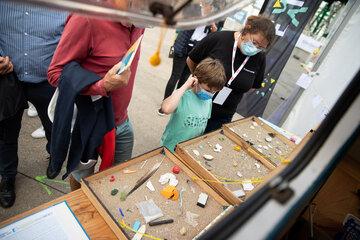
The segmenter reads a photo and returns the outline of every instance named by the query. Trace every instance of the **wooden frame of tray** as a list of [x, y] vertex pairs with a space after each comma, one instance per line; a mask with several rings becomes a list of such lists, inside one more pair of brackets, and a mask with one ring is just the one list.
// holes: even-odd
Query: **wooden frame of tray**
[[263, 164], [271, 171], [276, 167], [260, 154], [253, 150], [246, 142], [241, 140], [234, 136], [225, 134], [223, 130], [217, 130], [204, 135], [203, 135], [181, 143], [176, 146], [175, 152], [184, 163], [186, 165], [194, 172], [198, 174], [200, 178], [211, 180], [206, 183], [211, 187], [220, 195], [226, 200], [233, 205], [238, 205], [242, 203], [242, 200], [238, 198], [228, 189], [220, 182], [218, 178], [200, 164], [189, 154], [184, 150], [185, 146], [191, 145], [202, 140], [213, 136], [220, 133], [227, 137], [236, 144], [240, 146], [246, 153], [252, 157], [257, 159]]
[[[98, 180], [111, 175], [134, 164], [139, 163], [143, 161], [159, 154], [164, 153], [174, 164], [179, 166], [186, 175], [191, 179], [198, 176], [181, 161], [167, 149], [162, 147], [134, 158], [128, 161], [103, 171], [86, 178], [81, 181], [81, 188], [85, 194], [98, 211], [115, 234], [119, 239], [128, 239], [126, 235], [122, 230], [121, 227], [102, 203], [91, 188], [89, 182]], [[217, 193], [210, 187], [204, 182], [200, 181], [194, 181], [193, 184], [197, 184], [201, 189], [215, 200], [215, 201], [224, 206], [229, 205], [233, 205], [228, 201], [227, 201]]]
[[223, 125], [224, 134], [230, 138], [234, 139], [238, 139], [238, 141], [241, 141], [247, 148], [251, 148], [253, 150], [249, 150], [255, 152], [259, 155], [260, 155], [273, 165], [275, 167], [276, 167], [275, 163], [274, 163], [255, 148], [248, 143], [240, 136], [238, 134], [231, 130], [232, 127], [241, 123], [247, 122], [254, 121], [261, 127], [267, 131], [276, 135], [277, 138], [285, 144], [294, 148], [287, 158], [287, 160], [291, 161], [292, 159], [288, 158], [294, 155], [291, 153], [294, 152], [298, 146], [294, 143], [265, 123], [258, 118], [254, 116], [251, 117], [245, 118], [226, 124]]

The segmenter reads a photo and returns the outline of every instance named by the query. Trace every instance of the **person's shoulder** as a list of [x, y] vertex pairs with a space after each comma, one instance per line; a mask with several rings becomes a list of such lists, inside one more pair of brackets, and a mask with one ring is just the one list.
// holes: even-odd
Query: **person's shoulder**
[[70, 14], [68, 17], [67, 21], [87, 21], [88, 17], [87, 17], [83, 15], [74, 14]]
[[90, 26], [102, 26], [107, 23], [116, 24], [118, 23], [111, 21], [98, 18], [94, 18], [83, 15], [76, 14], [72, 14], [68, 16], [67, 22], [71, 22], [76, 23], [81, 26], [85, 25]]
[[193, 89], [188, 89], [188, 91], [187, 89], [183, 95], [183, 98], [187, 98], [195, 96], [195, 93], [191, 90]]
[[192, 89], [187, 89], [189, 90], [186, 90], [181, 99], [182, 102], [185, 103], [191, 103], [195, 101], [197, 101], [197, 99], [198, 99], [196, 95]]
[[66, 25], [70, 24], [74, 24], [80, 27], [80, 26], [89, 25], [90, 23], [90, 18], [82, 15], [75, 14], [71, 14], [67, 17], [66, 24]]
[[211, 33], [213, 35], [220, 38], [230, 38], [232, 39], [234, 35], [235, 31], [232, 31], [227, 30], [223, 31], [219, 31]]
[[265, 52], [261, 52], [255, 55], [255, 59], [253, 59], [259, 62], [262, 62], [266, 60], [266, 56]]
[[208, 39], [211, 41], [224, 42], [226, 42], [226, 43], [233, 40], [234, 38], [234, 31], [218, 31], [216, 32], [211, 33], [208, 35]]

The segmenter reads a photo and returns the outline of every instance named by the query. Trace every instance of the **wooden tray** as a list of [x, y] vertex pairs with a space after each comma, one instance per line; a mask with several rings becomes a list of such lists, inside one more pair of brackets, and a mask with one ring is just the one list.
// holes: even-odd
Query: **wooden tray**
[[[296, 144], [291, 141], [279, 133], [256, 117], [251, 117], [243, 119], [227, 124], [223, 125], [223, 128], [226, 135], [229, 136], [240, 139], [243, 143], [248, 145], [255, 151], [263, 156], [275, 166], [280, 166], [282, 161], [291, 161], [289, 157], [296, 147]], [[269, 142], [265, 139], [270, 139], [270, 142]]]
[[[137, 208], [135, 204], [148, 199], [153, 199], [155, 203], [162, 211], [165, 219], [170, 218], [174, 219], [174, 223], [165, 225], [153, 226], [146, 225], [146, 234], [159, 238], [176, 239], [191, 239], [213, 224], [214, 219], [219, 220], [219, 216], [224, 215], [224, 207], [231, 205], [205, 183], [201, 181], [193, 181], [193, 178], [198, 178], [195, 174], [165, 148], [160, 148], [99, 173], [89, 177], [82, 181], [82, 189], [116, 235], [120, 239], [129, 239], [135, 234], [119, 223], [120, 215], [118, 209], [120, 207], [125, 216], [124, 220], [127, 226], [132, 226], [135, 219], [141, 221], [141, 224], [145, 224], [144, 219]], [[161, 185], [158, 181], [161, 175], [171, 171], [172, 167], [176, 165], [181, 168], [180, 174], [175, 174], [179, 182], [176, 188], [180, 191], [183, 187], [186, 191], [183, 194], [183, 204], [182, 211], [180, 211], [179, 204], [180, 199], [176, 201], [168, 200], [159, 193], [166, 185]], [[121, 201], [119, 196], [121, 191], [129, 191], [134, 185], [137, 180], [152, 168], [155, 163], [164, 160], [156, 173], [149, 179], [156, 190], [152, 192], [147, 188], [145, 183], [130, 195], [129, 195], [125, 201]], [[198, 215], [198, 225], [194, 227], [185, 222], [187, 210]], [[206, 193], [209, 197], [205, 208], [197, 206], [197, 202], [200, 192]], [[110, 191], [115, 188], [119, 189], [119, 193], [115, 196], [111, 196]], [[182, 236], [179, 231], [184, 226], [187, 230], [186, 236]], [[124, 173], [123, 170], [138, 170], [134, 173]], [[109, 182], [111, 176], [115, 176], [115, 182]], [[145, 162], [145, 166], [141, 167]]]
[[[239, 205], [251, 192], [245, 192], [245, 197], [241, 198], [236, 197], [232, 192], [242, 188], [242, 181], [248, 179], [263, 178], [271, 172], [275, 167], [271, 163], [249, 147], [247, 144], [232, 136], [228, 137], [224, 135], [222, 130], [218, 130], [176, 145], [176, 152], [184, 163], [191, 169], [199, 175], [201, 180], [207, 182], [216, 192], [233, 205]], [[222, 150], [216, 153], [213, 149], [216, 143], [222, 145]], [[212, 155], [214, 159], [210, 161], [206, 161], [203, 155], [208, 154]], [[256, 187], [261, 180], [253, 182]], [[197, 150], [200, 154], [198, 157], [193, 150]], [[231, 181], [231, 183], [228, 182], [225, 187], [225, 181]], [[240, 171], [241, 177], [236, 173]], [[235, 150], [236, 147], [240, 147], [240, 151], [238, 148]]]

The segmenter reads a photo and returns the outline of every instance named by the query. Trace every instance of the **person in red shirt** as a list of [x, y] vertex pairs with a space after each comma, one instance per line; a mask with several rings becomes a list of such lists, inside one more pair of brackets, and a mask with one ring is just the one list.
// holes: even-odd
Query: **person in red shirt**
[[[116, 127], [115, 158], [115, 164], [125, 161], [131, 158], [134, 139], [133, 130], [127, 114], [127, 110], [132, 94], [135, 76], [139, 58], [139, 51], [137, 52], [129, 70], [126, 71], [119, 75], [115, 73], [120, 67], [118, 64], [127, 51], [138, 38], [143, 34], [144, 30], [128, 24], [83, 16], [73, 14], [68, 18], [61, 38], [51, 62], [48, 72], [48, 80], [52, 86], [57, 86], [63, 67], [71, 61], [76, 61], [85, 69], [93, 72], [103, 78], [85, 89], [81, 92], [86, 95], [90, 95], [111, 96], [112, 101]], [[91, 173], [84, 173], [80, 176], [73, 175], [78, 182], [82, 176], [83, 177]]]

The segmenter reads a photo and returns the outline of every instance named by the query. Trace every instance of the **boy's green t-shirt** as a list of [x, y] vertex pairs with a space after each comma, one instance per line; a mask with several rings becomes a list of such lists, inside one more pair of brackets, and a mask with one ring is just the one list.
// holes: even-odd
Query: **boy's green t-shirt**
[[174, 152], [175, 145], [180, 142], [185, 141], [203, 134], [206, 128], [207, 122], [211, 115], [212, 100], [200, 100], [193, 91], [189, 88], [184, 94], [181, 99], [177, 108], [171, 117], [161, 138], [161, 145], [167, 147], [170, 151]]

